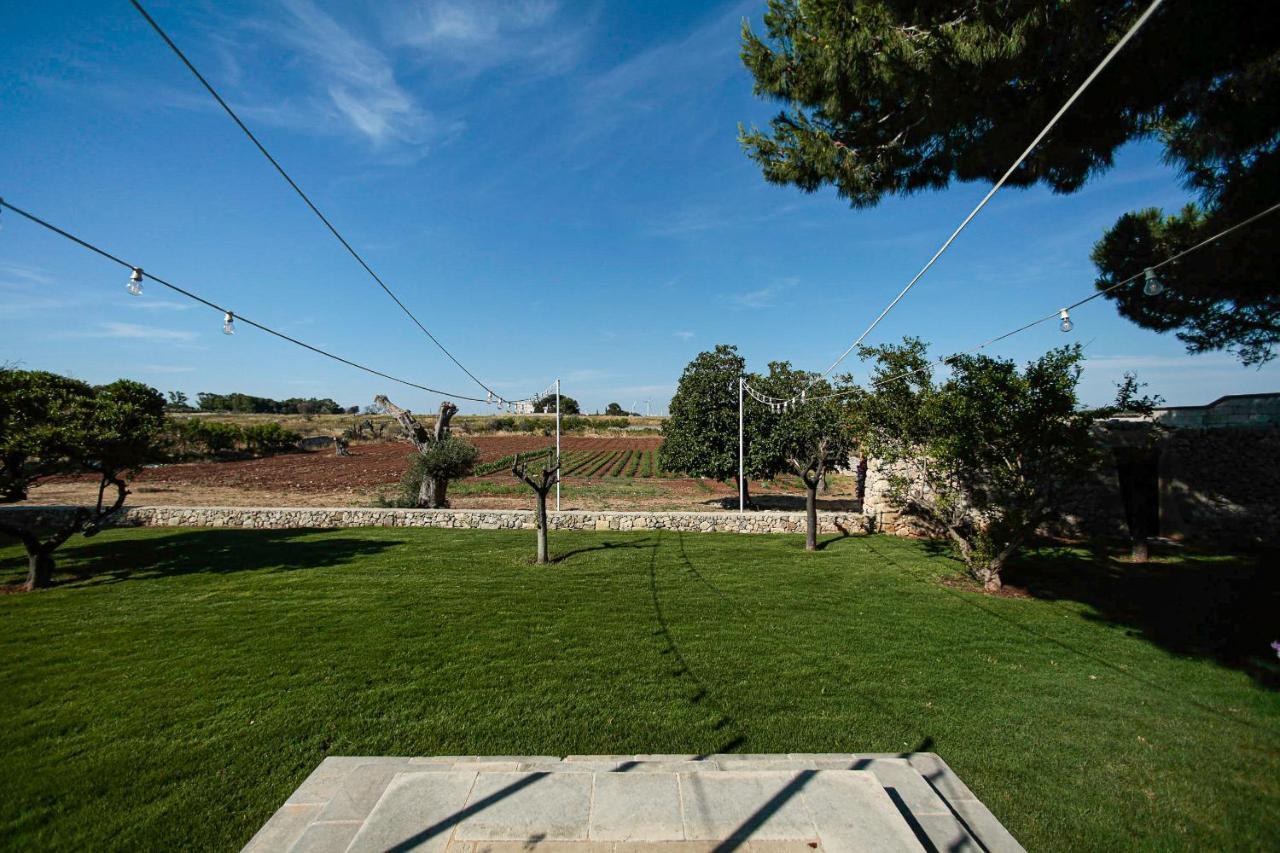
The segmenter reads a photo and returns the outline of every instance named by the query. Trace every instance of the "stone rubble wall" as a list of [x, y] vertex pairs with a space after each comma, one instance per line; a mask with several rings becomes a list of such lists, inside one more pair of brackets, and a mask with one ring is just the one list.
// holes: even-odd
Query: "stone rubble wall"
[[[1179, 540], [1232, 546], [1280, 544], [1280, 428], [1168, 429], [1151, 444], [1158, 462], [1159, 535]], [[1101, 462], [1095, 469], [1065, 472], [1059, 518], [1045, 527], [1045, 533], [1066, 537], [1125, 537], [1129, 536], [1117, 469], [1109, 447], [1126, 443], [1125, 429], [1111, 427], [1099, 437], [1104, 445]], [[863, 507], [875, 531], [906, 536], [939, 535], [920, 521], [902, 512], [888, 495], [891, 469], [874, 458], [868, 464]]]
[[[268, 529], [378, 527], [432, 527], [458, 529], [535, 529], [533, 510], [404, 509], [396, 508], [257, 508], [235, 507], [149, 507], [126, 507], [111, 525], [117, 527], [190, 527]], [[569, 511], [548, 513], [549, 529], [613, 531], [663, 529], [688, 532], [724, 532], [758, 534], [805, 532], [805, 513], [777, 512], [647, 512]], [[858, 512], [819, 512], [819, 530], [823, 533], [861, 534], [867, 532], [867, 518]], [[0, 506], [0, 514], [20, 514], [28, 516], [27, 524], [38, 524], [72, 510], [68, 507]]]

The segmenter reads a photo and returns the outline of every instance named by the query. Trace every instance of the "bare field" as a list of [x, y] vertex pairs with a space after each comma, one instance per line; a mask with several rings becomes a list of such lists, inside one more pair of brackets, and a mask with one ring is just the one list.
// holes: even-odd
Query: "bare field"
[[[147, 468], [130, 482], [129, 505], [254, 506], [365, 506], [375, 503], [380, 493], [394, 493], [414, 454], [404, 443], [353, 443], [350, 457], [340, 457], [330, 452], [292, 453], [254, 459], [173, 464]], [[660, 476], [655, 466], [660, 437], [565, 437], [561, 442], [566, 474], [562, 488], [562, 509], [613, 509], [707, 511], [734, 504], [736, 486], [695, 478]], [[449, 504], [458, 508], [531, 508], [533, 495], [504, 469], [484, 476], [451, 483]], [[96, 479], [81, 475], [50, 478], [33, 489], [28, 502], [39, 504], [88, 503], [96, 498]], [[469, 437], [481, 450], [481, 463], [546, 448], [555, 441], [544, 436], [502, 434]], [[761, 506], [784, 509], [801, 509], [803, 492], [794, 477], [772, 483], [752, 483], [752, 496]], [[838, 509], [853, 506], [852, 478], [835, 477], [822, 508]]]

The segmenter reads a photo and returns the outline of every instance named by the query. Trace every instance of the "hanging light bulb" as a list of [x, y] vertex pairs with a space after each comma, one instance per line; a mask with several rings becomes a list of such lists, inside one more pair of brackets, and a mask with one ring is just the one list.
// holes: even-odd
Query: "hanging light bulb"
[[232, 312], [228, 311], [224, 315], [223, 333], [227, 335], [232, 335], [235, 333], [234, 322], [234, 316]]
[[1061, 332], [1067, 333], [1071, 332], [1074, 326], [1074, 325], [1070, 318], [1068, 310], [1065, 308], [1060, 310], [1060, 316], [1061, 320], [1060, 325]]
[[486, 403], [491, 405], [493, 402], [493, 395], [492, 391], [487, 392]]
[[127, 289], [130, 294], [136, 296], [142, 295], [143, 290], [142, 283], [143, 273], [141, 268], [133, 268], [127, 285]]
[[1144, 270], [1144, 282], [1143, 291], [1144, 295], [1151, 297], [1159, 295], [1164, 289], [1163, 285], [1152, 268], [1149, 267]]

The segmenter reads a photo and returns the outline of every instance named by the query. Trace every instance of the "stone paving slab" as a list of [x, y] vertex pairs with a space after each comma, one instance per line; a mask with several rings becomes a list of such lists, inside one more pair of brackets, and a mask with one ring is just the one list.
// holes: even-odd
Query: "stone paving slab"
[[845, 754], [735, 755], [668, 754], [576, 756], [329, 757], [318, 766], [244, 848], [255, 853], [417, 850], [481, 853], [671, 853], [809, 853], [813, 851], [896, 850], [1022, 851], [1021, 846], [937, 754]]

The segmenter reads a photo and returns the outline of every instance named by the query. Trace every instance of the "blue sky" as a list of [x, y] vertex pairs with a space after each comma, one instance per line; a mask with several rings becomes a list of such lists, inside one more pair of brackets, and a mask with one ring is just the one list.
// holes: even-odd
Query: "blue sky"
[[[776, 107], [756, 99], [737, 55], [740, 21], [760, 14], [764, 3], [568, 2], [160, 2], [147, 7], [380, 274], [472, 371], [509, 398], [538, 392], [557, 376], [587, 410], [648, 399], [662, 411], [687, 360], [718, 343], [737, 343], [755, 370], [778, 358], [812, 370], [825, 368], [916, 271], [988, 188], [970, 183], [853, 212], [829, 190], [812, 195], [766, 184], [736, 143], [737, 122], [765, 123]], [[378, 290], [125, 1], [9, 4], [1, 10], [0, 195], [176, 283], [319, 346], [427, 385], [470, 394], [478, 390]], [[381, 392], [416, 409], [435, 408], [438, 398], [365, 375], [248, 329], [224, 337], [219, 316], [149, 284], [142, 299], [125, 293], [127, 272], [6, 213], [0, 215], [0, 360], [104, 382], [124, 375], [167, 389], [333, 398], [361, 406]], [[1120, 213], [1143, 206], [1178, 206], [1188, 198], [1151, 144], [1123, 148], [1114, 169], [1071, 197], [1035, 190], [1003, 190], [868, 342], [920, 335], [940, 354], [972, 345], [1091, 292], [1090, 245]], [[1078, 311], [1070, 337], [1049, 323], [1004, 343], [996, 352], [1022, 361], [1072, 339], [1089, 345], [1082, 397], [1100, 404], [1127, 368], [1176, 405], [1280, 387], [1280, 367], [1244, 369], [1227, 353], [1189, 357], [1176, 339], [1136, 328], [1099, 300]]]

